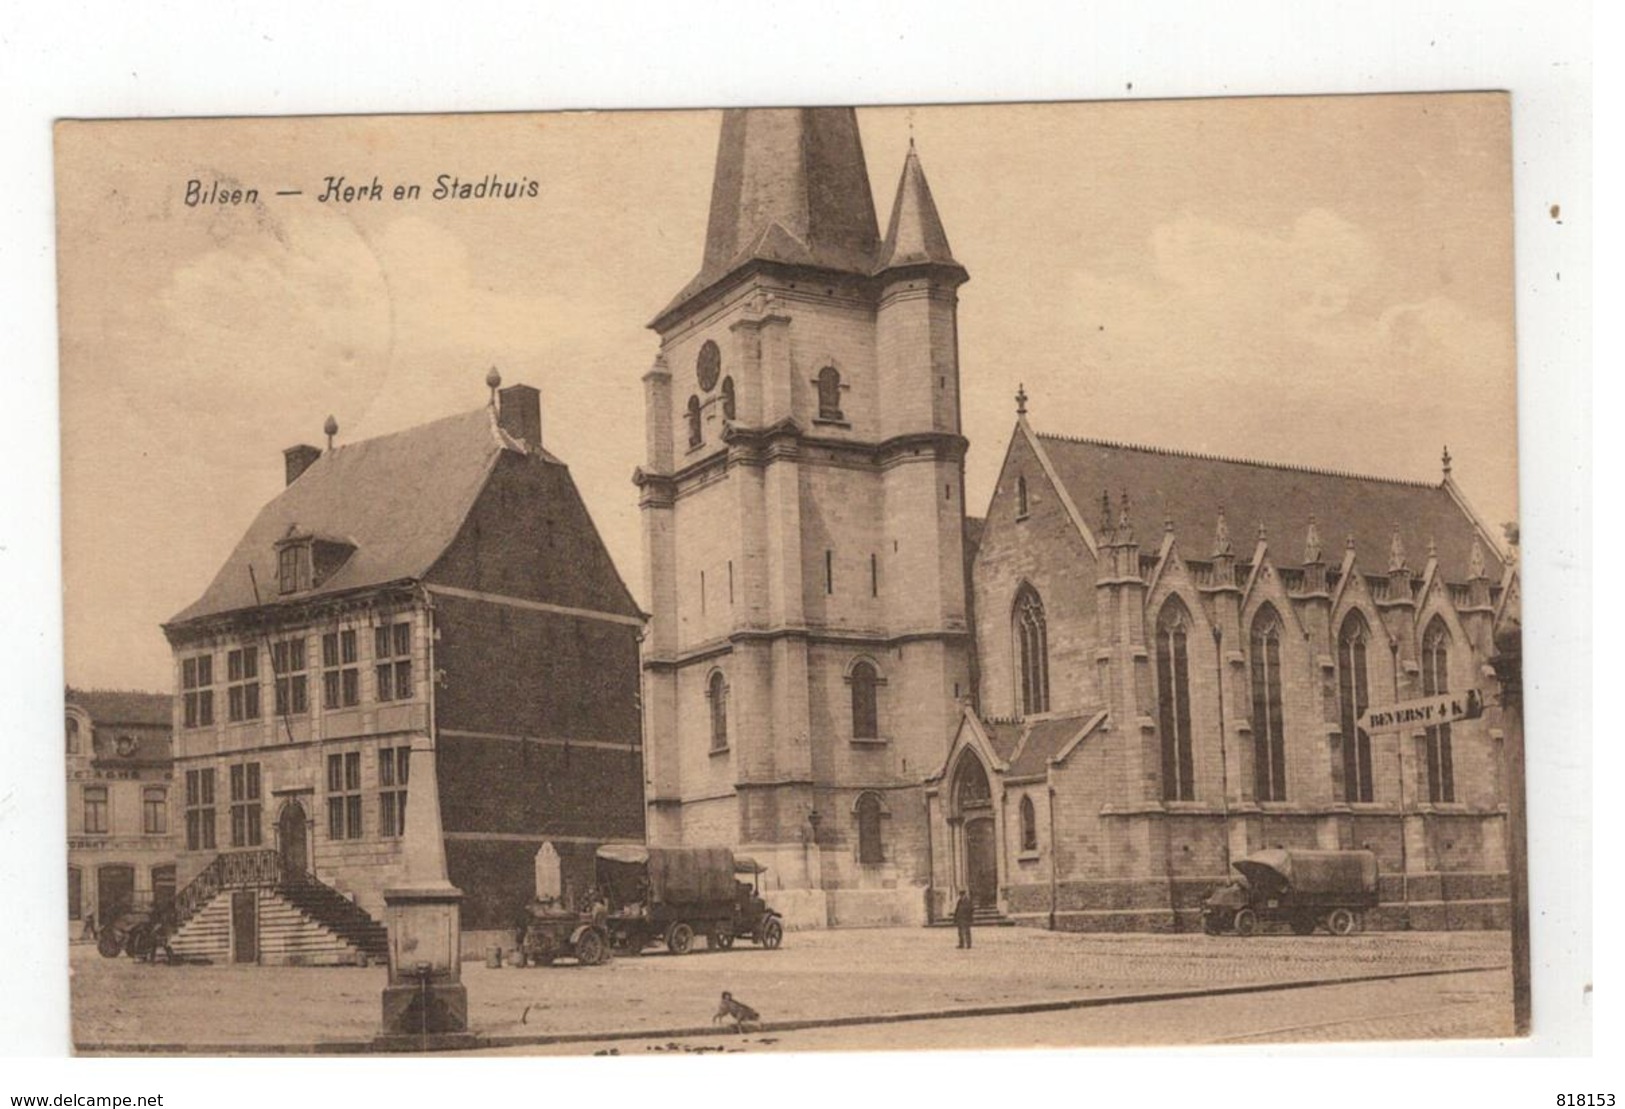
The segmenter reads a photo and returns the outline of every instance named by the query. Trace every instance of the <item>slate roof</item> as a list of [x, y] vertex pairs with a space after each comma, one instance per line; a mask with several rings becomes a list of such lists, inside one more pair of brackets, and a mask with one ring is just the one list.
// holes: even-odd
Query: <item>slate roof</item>
[[999, 759], [1007, 765], [1006, 775], [1013, 777], [1032, 777], [1044, 774], [1051, 759], [1055, 757], [1085, 729], [1103, 710], [1097, 707], [1086, 707], [1070, 713], [1033, 719], [981, 718], [980, 723]]
[[317, 587], [299, 594], [300, 600], [424, 576], [455, 538], [502, 451], [525, 449], [498, 427], [492, 409], [485, 407], [386, 436], [340, 446], [324, 454], [262, 509], [201, 597], [172, 618], [171, 625], [240, 610], [279, 600], [275, 543], [292, 533], [341, 539], [355, 548], [349, 558]]
[[[1359, 568], [1367, 574], [1387, 571], [1392, 534], [1397, 525], [1410, 569], [1418, 574], [1426, 564], [1429, 540], [1436, 542], [1441, 573], [1447, 581], [1465, 582], [1474, 537], [1483, 534], [1444, 483], [1426, 483], [1195, 454], [1103, 441], [1042, 434], [1038, 437], [1059, 478], [1091, 528], [1097, 528], [1102, 491], [1109, 492], [1115, 508], [1125, 490], [1130, 498], [1132, 524], [1143, 547], [1155, 547], [1167, 518], [1172, 520], [1182, 555], [1189, 559], [1206, 559], [1211, 555], [1218, 510], [1223, 507], [1238, 562], [1250, 559], [1260, 524], [1264, 527], [1271, 559], [1279, 566], [1301, 566], [1310, 516], [1316, 517], [1327, 565], [1334, 567], [1342, 560], [1346, 537], [1353, 536]], [[1492, 581], [1501, 579], [1503, 567], [1493, 543], [1482, 542], [1487, 575]]]
[[958, 268], [959, 264], [954, 258], [928, 183], [911, 139], [894, 203], [887, 233], [880, 250], [876, 270], [913, 265], [944, 265]]
[[172, 699], [169, 694], [138, 691], [110, 690], [77, 690], [70, 687], [65, 692], [65, 703], [82, 709], [96, 726], [127, 725], [171, 727], [172, 723]]

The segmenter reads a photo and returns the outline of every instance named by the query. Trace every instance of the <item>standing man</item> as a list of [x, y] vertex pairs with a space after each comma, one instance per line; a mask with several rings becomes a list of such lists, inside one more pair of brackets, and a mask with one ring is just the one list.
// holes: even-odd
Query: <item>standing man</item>
[[972, 945], [972, 937], [971, 933], [974, 910], [968, 891], [961, 890], [953, 911], [953, 917], [958, 933], [958, 949], [970, 949]]

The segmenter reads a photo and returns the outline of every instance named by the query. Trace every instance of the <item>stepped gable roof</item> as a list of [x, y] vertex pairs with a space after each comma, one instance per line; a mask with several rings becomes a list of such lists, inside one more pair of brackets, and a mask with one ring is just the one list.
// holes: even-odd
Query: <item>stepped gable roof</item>
[[766, 261], [865, 275], [872, 274], [880, 242], [875, 210], [855, 113], [853, 108], [781, 108], [773, 109], [730, 109], [724, 112], [716, 160], [705, 250], [700, 271], [656, 317], [656, 326], [695, 297], [754, 261]]
[[942, 265], [962, 269], [954, 258], [920, 161], [911, 139], [894, 203], [886, 236], [880, 250], [877, 270], [914, 265]]
[[172, 723], [172, 698], [169, 694], [139, 691], [111, 690], [78, 690], [70, 687], [66, 691], [66, 704], [82, 709], [97, 726], [126, 725], [170, 727]]
[[[453, 541], [503, 450], [525, 453], [525, 448], [498, 427], [493, 410], [485, 407], [399, 432], [338, 447], [322, 455], [295, 481], [264, 506], [201, 597], [170, 620], [172, 625], [279, 601], [276, 544], [290, 535], [339, 538], [355, 548], [345, 562], [313, 589], [299, 592], [299, 600], [422, 577]], [[557, 462], [542, 450], [539, 457]]]
[[[1441, 575], [1448, 581], [1467, 581], [1472, 548], [1481, 531], [1444, 483], [1433, 484], [1040, 433], [1040, 440], [1062, 483], [1079, 504], [1097, 497], [1101, 489], [1125, 489], [1144, 513], [1171, 518], [1188, 546], [1196, 542], [1205, 553], [1210, 532], [1221, 510], [1234, 527], [1251, 531], [1261, 526], [1267, 535], [1283, 539], [1271, 545], [1271, 559], [1279, 566], [1296, 566], [1304, 550], [1288, 538], [1303, 535], [1311, 515], [1335, 532], [1352, 535], [1359, 563], [1367, 572], [1385, 567], [1396, 526], [1407, 549], [1426, 550], [1430, 538], [1436, 541]], [[1489, 543], [1483, 543], [1488, 577], [1498, 581], [1504, 568]]]

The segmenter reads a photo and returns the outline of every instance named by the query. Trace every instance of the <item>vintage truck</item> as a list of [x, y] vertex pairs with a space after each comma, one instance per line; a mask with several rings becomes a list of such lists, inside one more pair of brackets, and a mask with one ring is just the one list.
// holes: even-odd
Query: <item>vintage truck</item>
[[[708, 948], [729, 949], [737, 937], [746, 937], [766, 948], [778, 948], [783, 938], [783, 921], [762, 899], [757, 887], [762, 869], [749, 859], [738, 859], [725, 847], [673, 848], [628, 844], [605, 844], [596, 851], [595, 878], [608, 907], [605, 921], [613, 949], [634, 954], [660, 944], [673, 954], [688, 954], [697, 936], [705, 936]], [[738, 881], [737, 873], [758, 876], [752, 883]]]
[[1240, 936], [1252, 936], [1262, 923], [1286, 922], [1297, 935], [1310, 935], [1319, 925], [1335, 936], [1347, 936], [1363, 926], [1364, 914], [1377, 905], [1377, 857], [1369, 850], [1329, 850], [1271, 849], [1257, 852], [1232, 863], [1240, 877], [1213, 892], [1202, 905], [1204, 931], [1213, 936], [1228, 931]]

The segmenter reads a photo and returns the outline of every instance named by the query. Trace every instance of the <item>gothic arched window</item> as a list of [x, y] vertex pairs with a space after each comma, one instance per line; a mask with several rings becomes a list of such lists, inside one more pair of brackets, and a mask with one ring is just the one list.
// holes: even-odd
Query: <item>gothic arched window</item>
[[1159, 724], [1161, 735], [1163, 800], [1190, 801], [1195, 799], [1193, 764], [1189, 678], [1188, 635], [1191, 624], [1189, 612], [1178, 598], [1170, 598], [1161, 611], [1156, 630]]
[[1027, 482], [1025, 476], [1018, 476], [1017, 483], [1017, 518], [1025, 518], [1029, 513], [1029, 498]]
[[881, 832], [882, 804], [878, 795], [872, 792], [865, 792], [859, 798], [856, 804], [859, 846], [859, 862], [865, 864], [876, 864], [884, 862], [884, 851]]
[[1030, 796], [1023, 795], [1019, 809], [1020, 815], [1021, 851], [1026, 852], [1032, 852], [1038, 850], [1038, 841], [1035, 808]]
[[1252, 692], [1252, 727], [1254, 739], [1255, 779], [1255, 800], [1281, 801], [1286, 799], [1281, 662], [1282, 623], [1274, 609], [1266, 604], [1254, 619], [1250, 641], [1250, 661]]
[[[1446, 723], [1426, 728], [1426, 742], [1429, 800], [1434, 803], [1454, 802], [1453, 764], [1451, 726]], [[1421, 662], [1423, 695], [1428, 696], [1449, 692], [1448, 659], [1451, 637], [1442, 619], [1435, 617], [1424, 635]]]
[[697, 396], [691, 396], [687, 402], [686, 419], [688, 434], [688, 444], [690, 448], [699, 446], [702, 441], [702, 427], [701, 404]]
[[1358, 612], [1351, 612], [1343, 623], [1338, 642], [1340, 719], [1343, 749], [1344, 799], [1350, 802], [1369, 802], [1373, 800], [1373, 777], [1370, 734], [1358, 727], [1358, 719], [1370, 705], [1367, 665], [1368, 624]]
[[736, 393], [733, 378], [729, 376], [723, 379], [720, 393], [722, 406], [723, 418], [730, 421], [736, 419]]
[[850, 676], [851, 693], [852, 737], [859, 739], [873, 739], [879, 737], [877, 694], [878, 676], [873, 665], [866, 661], [860, 661], [852, 668]]
[[714, 752], [728, 748], [727, 711], [728, 687], [724, 676], [721, 671], [714, 671], [708, 681], [707, 696], [709, 704], [711, 739], [711, 748]]
[[1043, 603], [1032, 585], [1024, 584], [1017, 594], [1013, 615], [1017, 652], [1020, 709], [1023, 714], [1035, 714], [1047, 712], [1049, 708], [1049, 692], [1046, 627]]
[[841, 408], [841, 376], [834, 366], [826, 366], [819, 371], [816, 381], [820, 419], [837, 421], [843, 419]]
[[66, 753], [78, 753], [80, 746], [80, 728], [79, 721], [73, 717], [66, 717]]

